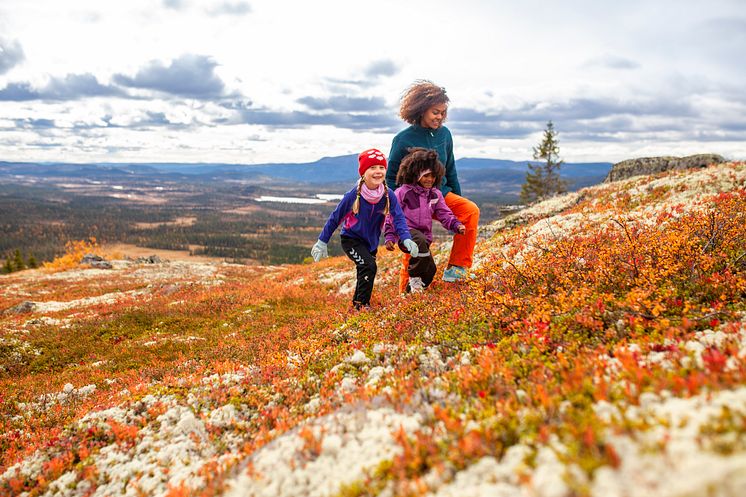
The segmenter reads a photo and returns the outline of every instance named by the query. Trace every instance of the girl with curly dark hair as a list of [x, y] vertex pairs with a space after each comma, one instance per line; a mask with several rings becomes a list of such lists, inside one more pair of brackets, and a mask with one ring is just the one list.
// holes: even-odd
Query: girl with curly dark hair
[[[446, 203], [453, 213], [466, 227], [464, 234], [455, 234], [448, 265], [443, 275], [443, 280], [453, 282], [465, 277], [468, 269], [472, 266], [479, 219], [479, 208], [475, 203], [462, 196], [453, 153], [453, 141], [450, 131], [443, 124], [446, 119], [450, 101], [445, 89], [427, 80], [417, 80], [404, 93], [401, 99], [400, 117], [411, 125], [397, 134], [393, 139], [386, 176], [386, 181], [390, 188], [395, 189], [398, 183], [397, 178], [401, 162], [411, 147], [421, 147], [435, 150], [445, 169], [444, 178], [440, 188]], [[400, 287], [406, 287], [407, 272], [403, 269], [400, 280]], [[405, 266], [409, 263], [405, 259]]]
[[[432, 218], [438, 219], [446, 230], [461, 234], [465, 233], [465, 226], [458, 220], [447, 206], [441, 192], [438, 188], [445, 174], [445, 166], [439, 161], [437, 151], [418, 147], [409, 149], [409, 154], [402, 160], [397, 175], [397, 183], [402, 185], [394, 193], [403, 212], [410, 233], [418, 248], [416, 256], [412, 255], [407, 262], [408, 286], [402, 291], [420, 292], [432, 282], [437, 269], [430, 251], [432, 240]], [[392, 221], [389, 216], [384, 230], [387, 250], [393, 250], [398, 237]]]

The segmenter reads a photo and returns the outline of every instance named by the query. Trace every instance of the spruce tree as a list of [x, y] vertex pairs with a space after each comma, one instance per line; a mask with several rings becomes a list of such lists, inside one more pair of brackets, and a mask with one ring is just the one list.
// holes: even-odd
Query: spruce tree
[[38, 267], [38, 263], [36, 259], [33, 254], [30, 254], [27, 260], [27, 267], [30, 268], [36, 268]]
[[533, 148], [533, 158], [544, 162], [535, 164], [528, 163], [528, 171], [526, 175], [526, 180], [521, 189], [520, 196], [521, 201], [526, 204], [542, 200], [567, 191], [567, 182], [561, 179], [559, 171], [563, 163], [559, 158], [559, 143], [553, 123], [549, 121], [545, 130], [542, 141], [538, 147]]
[[13, 259], [12, 263], [14, 271], [18, 271], [23, 270], [26, 266], [21, 255], [20, 249], [16, 249], [14, 253]]
[[6, 259], [1, 271], [2, 273], [7, 274], [12, 273], [13, 271], [13, 265], [12, 265], [10, 257], [6, 258]]

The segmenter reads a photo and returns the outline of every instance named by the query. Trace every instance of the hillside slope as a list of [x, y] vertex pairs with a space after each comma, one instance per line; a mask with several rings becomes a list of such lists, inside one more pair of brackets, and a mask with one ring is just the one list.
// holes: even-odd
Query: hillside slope
[[438, 283], [421, 295], [396, 296], [397, 256], [381, 250], [373, 310], [358, 313], [348, 310], [352, 268], [346, 259], [335, 258], [311, 265], [258, 268], [224, 264], [114, 262], [114, 269], [33, 270], [0, 278], [0, 405], [0, 495], [135, 495], [328, 496], [399, 495], [462, 496], [742, 496], [746, 485], [746, 163], [729, 163], [695, 171], [669, 173], [592, 187], [539, 204], [482, 228], [473, 280], [453, 285]]

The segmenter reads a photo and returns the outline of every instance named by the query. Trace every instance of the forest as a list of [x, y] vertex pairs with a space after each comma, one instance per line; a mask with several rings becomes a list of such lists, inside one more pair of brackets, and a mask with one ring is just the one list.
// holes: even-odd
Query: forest
[[[243, 186], [217, 182], [201, 184], [195, 182], [174, 184], [162, 192], [158, 202], [145, 202], [109, 196], [104, 192], [84, 192], [63, 188], [55, 184], [0, 184], [0, 263], [2, 272], [19, 269], [17, 251], [27, 267], [49, 261], [64, 253], [67, 242], [95, 238], [101, 244], [125, 243], [145, 248], [187, 251], [191, 254], [215, 257], [231, 262], [265, 265], [302, 262], [306, 258], [324, 223], [336, 204], [332, 202], [321, 204], [301, 204], [255, 201], [261, 195], [294, 196], [312, 197], [316, 192], [307, 187], [294, 188]], [[483, 223], [496, 219], [505, 208], [496, 196], [482, 194], [471, 197], [481, 206]], [[130, 185], [123, 192], [142, 192], [144, 185]], [[330, 246], [331, 255], [342, 254], [338, 243], [332, 242]]]

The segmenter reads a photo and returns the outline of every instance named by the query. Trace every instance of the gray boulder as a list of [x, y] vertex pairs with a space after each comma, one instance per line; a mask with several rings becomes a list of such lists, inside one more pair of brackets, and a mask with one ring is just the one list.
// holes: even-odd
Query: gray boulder
[[4, 311], [8, 314], [24, 314], [32, 312], [36, 309], [37, 305], [31, 301], [25, 301]]
[[113, 267], [111, 263], [107, 261], [102, 257], [94, 254], [87, 254], [81, 259], [80, 263], [89, 265], [93, 268], [104, 269], [112, 269]]
[[715, 154], [700, 154], [684, 157], [674, 157], [670, 156], [639, 158], [626, 160], [613, 165], [604, 181], [606, 183], [620, 180], [639, 175], [649, 175], [670, 170], [681, 170], [693, 168], [701, 168], [709, 165], [722, 163], [727, 161], [722, 156]]
[[159, 256], [155, 255], [149, 255], [151, 256], [143, 257], [138, 257], [135, 262], [139, 263], [148, 264], [161, 264], [163, 261]]

